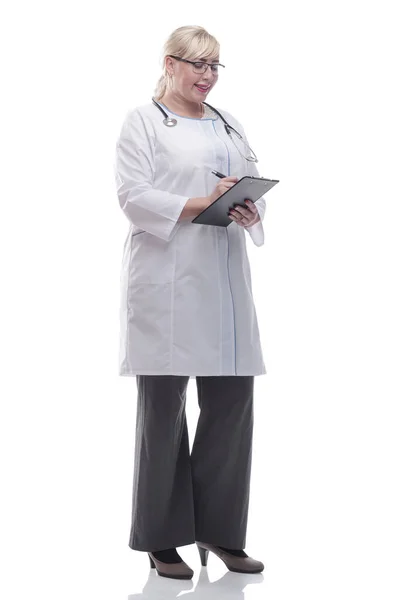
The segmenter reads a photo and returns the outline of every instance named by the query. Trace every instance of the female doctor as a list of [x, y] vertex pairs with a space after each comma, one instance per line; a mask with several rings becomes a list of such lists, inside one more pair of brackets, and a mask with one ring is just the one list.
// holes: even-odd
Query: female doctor
[[[252, 446], [254, 376], [266, 374], [252, 294], [251, 276], [246, 247], [246, 235], [257, 247], [264, 243], [262, 222], [265, 210], [265, 198], [230, 211], [231, 224], [225, 228], [192, 223], [193, 219], [244, 175], [260, 176], [255, 165], [257, 159], [249, 146], [241, 124], [226, 110], [216, 109], [205, 103], [223, 67], [219, 62], [219, 45], [216, 39], [201, 27], [185, 26], [175, 30], [164, 45], [164, 71], [151, 102], [127, 112], [117, 144], [115, 175], [120, 206], [131, 224], [124, 248], [121, 275], [121, 314], [120, 375], [137, 376], [137, 407], [130, 548], [148, 553], [151, 565], [162, 577], [191, 578], [194, 572], [179, 556], [176, 547], [196, 543], [204, 567], [210, 550], [223, 560], [229, 570], [242, 573], [260, 573], [265, 565], [244, 553], [248, 512]], [[190, 378], [196, 378], [200, 414], [190, 455], [185, 408], [187, 384]], [[213, 169], [225, 175], [218, 180]]]

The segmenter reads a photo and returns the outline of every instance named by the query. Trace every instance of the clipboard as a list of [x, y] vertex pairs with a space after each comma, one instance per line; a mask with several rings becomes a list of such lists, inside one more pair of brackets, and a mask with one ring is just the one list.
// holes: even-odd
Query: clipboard
[[268, 179], [260, 177], [244, 176], [216, 200], [211, 204], [192, 220], [192, 223], [225, 227], [229, 226], [234, 221], [228, 216], [229, 210], [235, 207], [236, 204], [248, 208], [244, 202], [245, 199], [250, 199], [253, 203], [260, 198], [280, 181], [278, 180]]

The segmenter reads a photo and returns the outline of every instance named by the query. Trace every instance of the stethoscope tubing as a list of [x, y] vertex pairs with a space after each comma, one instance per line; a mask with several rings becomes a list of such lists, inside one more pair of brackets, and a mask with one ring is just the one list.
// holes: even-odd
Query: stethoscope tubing
[[[212, 110], [221, 118], [224, 123], [226, 131], [230, 136], [230, 132], [229, 129], [233, 130], [239, 137], [241, 139], [243, 139], [239, 132], [230, 125], [217, 109], [213, 107], [209, 104], [205, 102], [202, 103], [207, 106]], [[160, 104], [159, 105], [153, 97], [152, 101], [159, 109], [162, 112], [166, 119], [170, 118], [169, 117]]]
[[[205, 102], [202, 103], [207, 106], [219, 116], [222, 120], [224, 124], [225, 129], [227, 133], [232, 139], [232, 135], [231, 131], [234, 131], [237, 136], [245, 143], [240, 133], [228, 123], [218, 110], [209, 104]], [[163, 122], [167, 126], [172, 127], [177, 124], [177, 120], [172, 118], [167, 114], [159, 103], [153, 97], [152, 100], [153, 104], [161, 111], [165, 118]], [[259, 161], [253, 151], [250, 149], [254, 155], [255, 159], [254, 163]]]

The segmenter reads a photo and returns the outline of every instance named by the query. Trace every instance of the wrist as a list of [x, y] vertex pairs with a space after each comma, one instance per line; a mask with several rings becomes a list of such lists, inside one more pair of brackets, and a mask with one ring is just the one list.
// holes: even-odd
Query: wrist
[[194, 198], [189, 198], [187, 202], [182, 211], [178, 221], [185, 220], [191, 220], [203, 211], [210, 203], [210, 197], [196, 197]]

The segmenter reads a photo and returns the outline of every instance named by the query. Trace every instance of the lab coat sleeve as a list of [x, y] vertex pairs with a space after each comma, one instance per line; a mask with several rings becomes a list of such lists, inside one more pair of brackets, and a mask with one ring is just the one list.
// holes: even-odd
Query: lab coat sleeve
[[[253, 225], [249, 227], [244, 227], [249, 234], [254, 244], [258, 247], [264, 245], [264, 233], [263, 220], [265, 215], [266, 207], [266, 202], [263, 196], [254, 203], [257, 208], [260, 217], [260, 221]], [[253, 162], [249, 162], [248, 175], [259, 177], [259, 173], [255, 163]]]
[[141, 229], [166, 241], [171, 240], [179, 226], [178, 219], [189, 197], [173, 193], [153, 187], [155, 168], [154, 138], [138, 111], [134, 109], [127, 114], [117, 142], [114, 172], [120, 206], [130, 222]]

